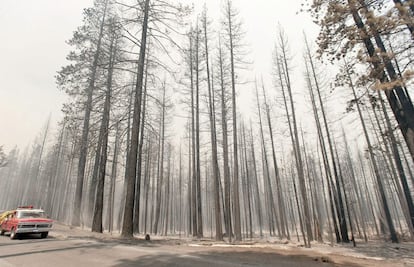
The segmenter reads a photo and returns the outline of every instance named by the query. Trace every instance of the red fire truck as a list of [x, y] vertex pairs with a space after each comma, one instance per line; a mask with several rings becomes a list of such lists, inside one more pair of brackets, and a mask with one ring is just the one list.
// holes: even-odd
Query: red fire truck
[[15, 239], [24, 234], [30, 234], [39, 233], [42, 238], [46, 238], [53, 225], [53, 221], [46, 216], [45, 212], [41, 209], [34, 209], [33, 206], [24, 206], [13, 210], [6, 211], [0, 214], [0, 235], [4, 235], [5, 232], [10, 233], [10, 238]]

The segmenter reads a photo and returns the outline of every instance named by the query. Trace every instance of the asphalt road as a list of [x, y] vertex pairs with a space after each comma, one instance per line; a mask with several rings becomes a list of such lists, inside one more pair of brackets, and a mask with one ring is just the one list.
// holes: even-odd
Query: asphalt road
[[0, 267], [77, 267], [114, 266], [118, 267], [141, 266], [203, 267], [263, 266], [282, 267], [327, 267], [338, 266], [357, 267], [367, 266], [371, 267], [384, 266], [411, 266], [390, 261], [382, 261], [361, 259], [357, 257], [344, 256], [340, 254], [324, 256], [312, 251], [278, 249], [267, 247], [217, 246], [203, 244], [199, 242], [184, 242], [180, 240], [169, 240], [160, 238], [156, 240], [146, 241], [142, 239], [126, 239], [83, 231], [57, 225], [56, 230], [51, 232], [48, 238], [42, 239], [37, 235], [29, 236], [14, 240], [10, 240], [8, 236], [0, 236]]
[[43, 267], [55, 266], [70, 267], [117, 266], [121, 267], [134, 266], [204, 266], [208, 267], [215, 266], [282, 266], [286, 267], [293, 266], [304, 266], [308, 267], [319, 266], [350, 266], [323, 262], [323, 258], [293, 255], [283, 255], [261, 248], [234, 248], [179, 245], [175, 246], [142, 241], [142, 244], [130, 244], [112, 240], [102, 240], [84, 237], [66, 238], [54, 237], [52, 233], [47, 239], [41, 239], [35, 235], [18, 240], [11, 240], [6, 236], [0, 236], [0, 267], [18, 266]]

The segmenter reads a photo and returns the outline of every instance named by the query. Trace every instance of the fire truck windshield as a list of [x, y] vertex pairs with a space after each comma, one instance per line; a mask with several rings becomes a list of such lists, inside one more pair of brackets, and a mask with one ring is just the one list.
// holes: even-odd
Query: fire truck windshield
[[17, 214], [17, 218], [39, 218], [46, 217], [44, 212], [40, 211], [18, 211]]

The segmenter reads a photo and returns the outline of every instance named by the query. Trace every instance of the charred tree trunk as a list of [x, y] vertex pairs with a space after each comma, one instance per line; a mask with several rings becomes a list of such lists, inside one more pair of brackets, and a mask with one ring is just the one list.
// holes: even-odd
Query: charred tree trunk
[[[364, 134], [368, 148], [369, 153], [371, 158], [372, 166], [374, 171], [377, 184], [381, 200], [381, 204], [386, 217], [387, 224], [390, 232], [392, 242], [398, 243], [398, 239], [391, 216], [391, 215], [385, 193], [385, 189], [379, 171], [375, 157], [372, 148], [371, 142], [362, 116], [362, 112], [359, 105], [358, 101], [356, 101], [357, 108], [361, 123], [363, 128]], [[352, 90], [353, 95], [355, 100], [357, 98], [355, 90], [349, 71], [348, 66], [345, 66], [349, 84]]]
[[116, 128], [113, 157], [110, 180], [109, 196], [108, 203], [108, 230], [111, 234], [112, 233], [114, 226], [113, 228], [114, 214], [114, 201], [116, 185], [117, 169], [118, 162], [119, 146], [119, 140], [120, 136], [119, 129], [119, 122], [116, 123]]
[[162, 186], [164, 182], [164, 157], [165, 135], [165, 111], [166, 113], [165, 104], [165, 84], [163, 84], [163, 97], [161, 105], [160, 132], [160, 137], [159, 144], [160, 148], [158, 173], [157, 178], [157, 183], [156, 204], [155, 215], [153, 232], [156, 234], [158, 233], [159, 220], [161, 212], [162, 193]]
[[133, 237], [133, 218], [135, 194], [135, 185], [137, 165], [137, 159], [139, 139], [141, 105], [141, 101], [143, 85], [144, 72], [146, 53], [149, 10], [150, 6], [149, 4], [150, 0], [145, 0], [141, 37], [140, 49], [138, 63], [137, 80], [135, 90], [134, 107], [132, 128], [131, 141], [128, 148], [129, 152], [127, 161], [126, 170], [125, 182], [127, 186], [125, 201], [124, 215], [123, 219], [122, 232], [122, 237]]
[[220, 78], [221, 100], [221, 111], [222, 133], [223, 143], [222, 145], [223, 149], [223, 153], [224, 187], [224, 202], [225, 206], [224, 213], [226, 229], [226, 233], [229, 239], [229, 242], [231, 242], [232, 236], [231, 209], [230, 191], [230, 176], [229, 159], [228, 142], [228, 138], [227, 111], [228, 109], [226, 101], [226, 91], [224, 77], [224, 63], [223, 52], [220, 44], [219, 49], [219, 56]]
[[106, 172], [107, 154], [108, 141], [108, 137], [110, 114], [112, 91], [112, 85], [115, 53], [114, 49], [116, 40], [112, 39], [110, 49], [109, 68], [108, 72], [107, 85], [105, 97], [104, 108], [102, 116], [101, 127], [99, 136], [102, 136], [102, 141], [100, 149], [99, 171], [97, 179], [95, 202], [92, 223], [92, 231], [102, 233], [103, 229], [102, 224], [103, 209], [104, 195], [104, 184]]
[[208, 41], [207, 17], [206, 10], [204, 10], [203, 18], [202, 23], [203, 23], [204, 41], [205, 55], [207, 76], [209, 113], [210, 125], [210, 132], [212, 151], [212, 158], [213, 178], [214, 184], [213, 188], [214, 192], [214, 199], [215, 221], [216, 234], [215, 235], [216, 240], [223, 240], [222, 233], [221, 216], [219, 188], [219, 169], [218, 162], [217, 141], [216, 120], [215, 115], [214, 96], [214, 92], [212, 80], [210, 77], [209, 54]]
[[145, 77], [143, 97], [142, 106], [142, 121], [141, 121], [139, 142], [138, 153], [137, 170], [135, 187], [136, 185], [135, 199], [134, 208], [133, 231], [135, 233], [139, 233], [140, 208], [141, 184], [141, 180], [143, 149], [145, 129], [146, 117], [146, 106], [147, 90], [148, 68], [148, 57], [147, 62], [145, 70]]
[[89, 128], [90, 116], [92, 108], [92, 100], [93, 92], [95, 88], [95, 83], [98, 66], [98, 60], [100, 56], [101, 52], [101, 44], [102, 40], [106, 14], [108, 2], [108, 0], [105, 3], [104, 13], [101, 21], [97, 45], [92, 64], [88, 87], [86, 91], [87, 97], [85, 104], [85, 113], [83, 121], [82, 137], [80, 145], [80, 152], [78, 164], [78, 168], [75, 194], [73, 215], [72, 218], [72, 225], [76, 226], [80, 226], [81, 220], [81, 210], [83, 187], [85, 173], [88, 143]]

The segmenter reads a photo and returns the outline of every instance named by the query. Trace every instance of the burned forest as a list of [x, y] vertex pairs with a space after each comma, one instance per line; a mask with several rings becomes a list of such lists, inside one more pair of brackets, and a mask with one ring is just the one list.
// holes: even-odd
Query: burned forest
[[[312, 30], [291, 31], [290, 25], [279, 23], [277, 17], [272, 18], [273, 24], [258, 28], [250, 26], [246, 11], [237, 0], [210, 1], [219, 3], [217, 11], [210, 7], [211, 3], [194, 4], [189, 1], [157, 0], [94, 0], [91, 6], [83, 9], [82, 18], [67, 43], [70, 48], [64, 65], [56, 66], [54, 85], [65, 97], [59, 122], [47, 117], [27, 147], [5, 147], [0, 138], [0, 210], [12, 209], [26, 204], [41, 208], [55, 221], [97, 233], [116, 233], [125, 238], [152, 236], [208, 240], [233, 244], [251, 240], [266, 242], [269, 238], [298, 243], [308, 248], [317, 243], [358, 245], [373, 240], [390, 243], [413, 242], [414, 237], [414, 109], [412, 98], [414, 91], [414, 1], [366, 0], [304, 0], [290, 21], [293, 25], [306, 15], [312, 22]], [[256, 51], [251, 38], [259, 35], [272, 39], [272, 44], [268, 51]], [[264, 54], [268, 68], [257, 67], [256, 54]]]

